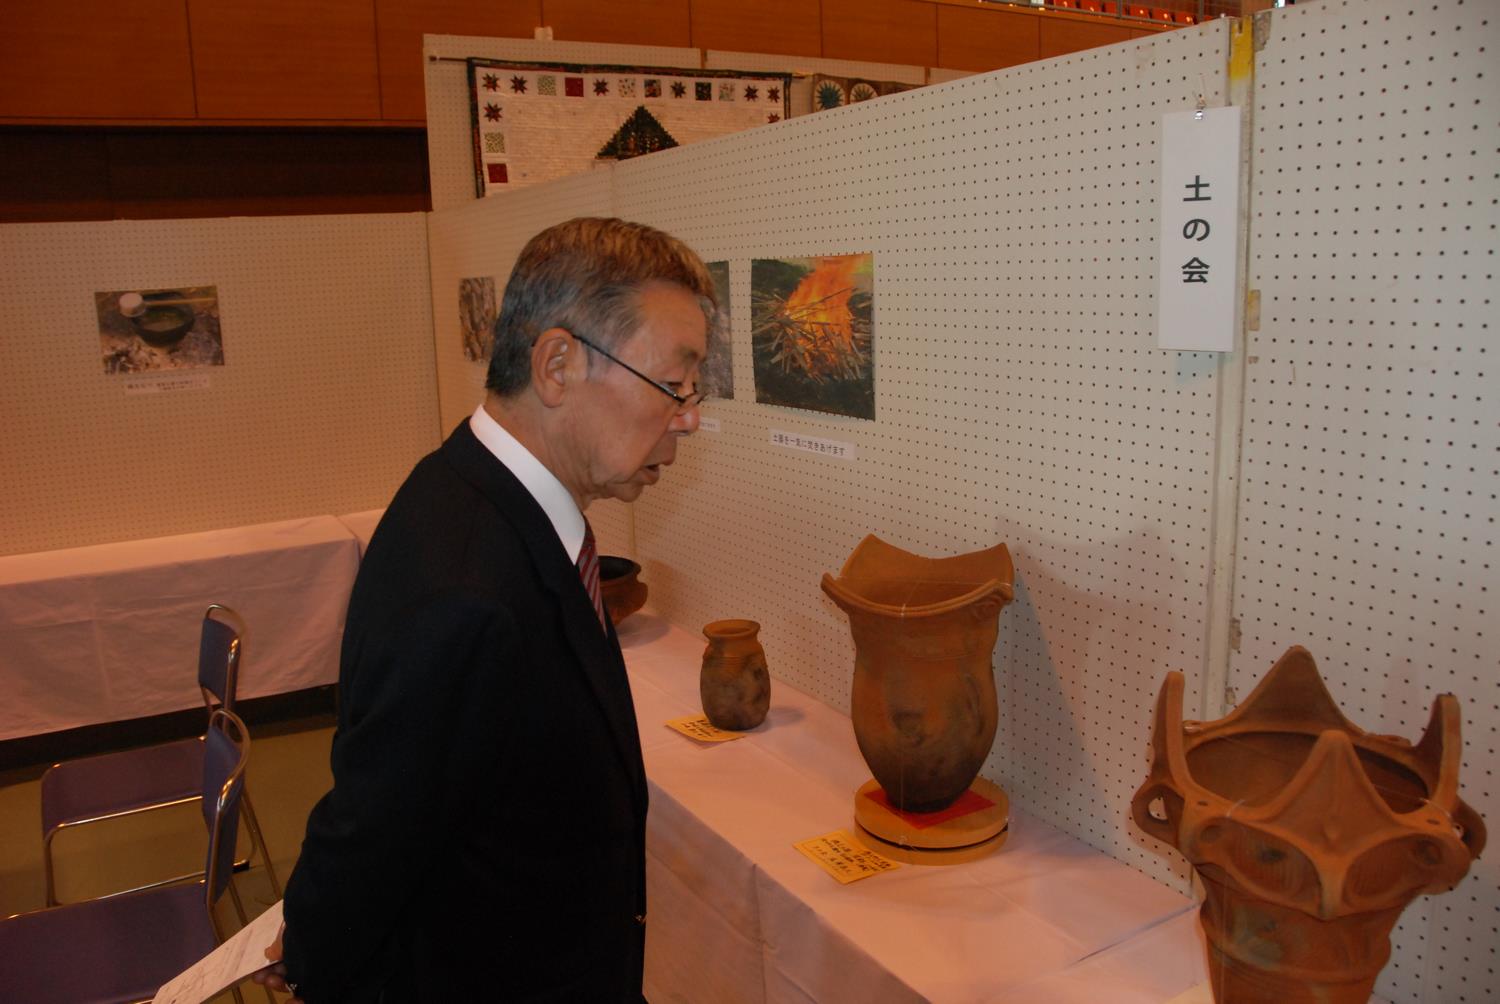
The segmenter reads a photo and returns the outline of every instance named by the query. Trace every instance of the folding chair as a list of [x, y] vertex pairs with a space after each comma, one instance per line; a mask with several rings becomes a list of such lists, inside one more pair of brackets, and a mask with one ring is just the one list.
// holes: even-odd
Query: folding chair
[[[0, 920], [0, 973], [5, 973], [4, 998], [34, 1004], [118, 1004], [150, 1000], [163, 984], [211, 952], [222, 939], [213, 908], [227, 887], [233, 870], [239, 811], [250, 744], [244, 724], [232, 713], [221, 708], [212, 713], [203, 743], [200, 795], [209, 838], [203, 878], [190, 884], [148, 888], [104, 898], [57, 906]], [[237, 987], [233, 996], [244, 1004]]]
[[[57, 905], [52, 842], [60, 832], [83, 825], [171, 807], [199, 799], [205, 749], [203, 736], [53, 764], [40, 780], [46, 904]], [[234, 712], [243, 621], [229, 608], [215, 603], [207, 608], [202, 621], [198, 665], [198, 681], [210, 719], [218, 706]], [[248, 791], [243, 798], [244, 815], [251, 845], [244, 859], [235, 862], [235, 870], [246, 869], [258, 846], [274, 896], [280, 899], [281, 891]], [[140, 889], [179, 882], [202, 874], [195, 872], [136, 887]]]

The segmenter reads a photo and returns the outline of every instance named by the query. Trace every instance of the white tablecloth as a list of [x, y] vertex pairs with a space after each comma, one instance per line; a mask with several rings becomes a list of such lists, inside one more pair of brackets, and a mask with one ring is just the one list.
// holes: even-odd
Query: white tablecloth
[[344, 611], [359, 559], [359, 542], [331, 515], [262, 525], [0, 558], [0, 740], [202, 706], [195, 676], [201, 617], [210, 602], [224, 603], [242, 614], [246, 627], [238, 692], [241, 698], [269, 695], [335, 682]]
[[339, 515], [338, 519], [358, 540], [360, 553], [362, 557], [381, 518], [385, 511], [384, 507], [355, 513]]
[[735, 1002], [952, 1002], [1161, 1004], [1207, 978], [1193, 901], [1041, 822], [1013, 810], [1009, 840], [998, 852], [978, 862], [944, 867], [905, 865], [895, 871], [841, 886], [793, 848], [794, 842], [853, 827], [853, 791], [869, 777], [846, 716], [776, 680], [767, 722], [746, 738], [712, 746], [695, 743], [662, 726], [669, 719], [700, 712], [697, 681], [704, 640], [639, 613], [621, 625], [651, 791], [648, 842], [649, 910], [646, 989], [652, 1004]]

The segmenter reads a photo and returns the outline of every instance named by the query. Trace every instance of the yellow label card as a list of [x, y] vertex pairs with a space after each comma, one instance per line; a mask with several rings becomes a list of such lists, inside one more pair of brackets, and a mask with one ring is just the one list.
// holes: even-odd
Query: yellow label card
[[705, 742], [724, 742], [742, 738], [746, 733], [742, 732], [722, 730], [711, 724], [705, 715], [696, 715], [666, 721], [666, 726], [692, 739]]
[[847, 831], [839, 830], [823, 836], [796, 843], [794, 847], [819, 865], [842, 884], [848, 883], [900, 867], [899, 863], [886, 858], [869, 849]]

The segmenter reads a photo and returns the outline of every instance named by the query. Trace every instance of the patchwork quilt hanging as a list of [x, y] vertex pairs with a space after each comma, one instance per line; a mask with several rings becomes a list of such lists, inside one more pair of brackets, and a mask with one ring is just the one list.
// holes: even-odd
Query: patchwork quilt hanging
[[919, 85], [896, 82], [833, 76], [819, 73], [812, 76], [812, 110], [816, 112], [861, 102], [878, 97], [914, 89]]
[[586, 171], [598, 164], [629, 158], [781, 120], [789, 113], [789, 74], [670, 68], [650, 68], [501, 61], [471, 58], [468, 62], [472, 106], [476, 192], [481, 196]]

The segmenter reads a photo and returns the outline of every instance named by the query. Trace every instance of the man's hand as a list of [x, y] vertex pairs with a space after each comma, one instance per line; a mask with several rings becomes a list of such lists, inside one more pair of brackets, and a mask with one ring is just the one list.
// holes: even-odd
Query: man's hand
[[277, 991], [292, 994], [287, 1004], [304, 1004], [299, 998], [295, 996], [295, 988], [286, 981], [287, 971], [285, 965], [280, 961], [283, 954], [283, 940], [285, 929], [284, 923], [278, 932], [276, 939], [264, 951], [265, 956], [272, 964], [252, 974], [251, 981]]

